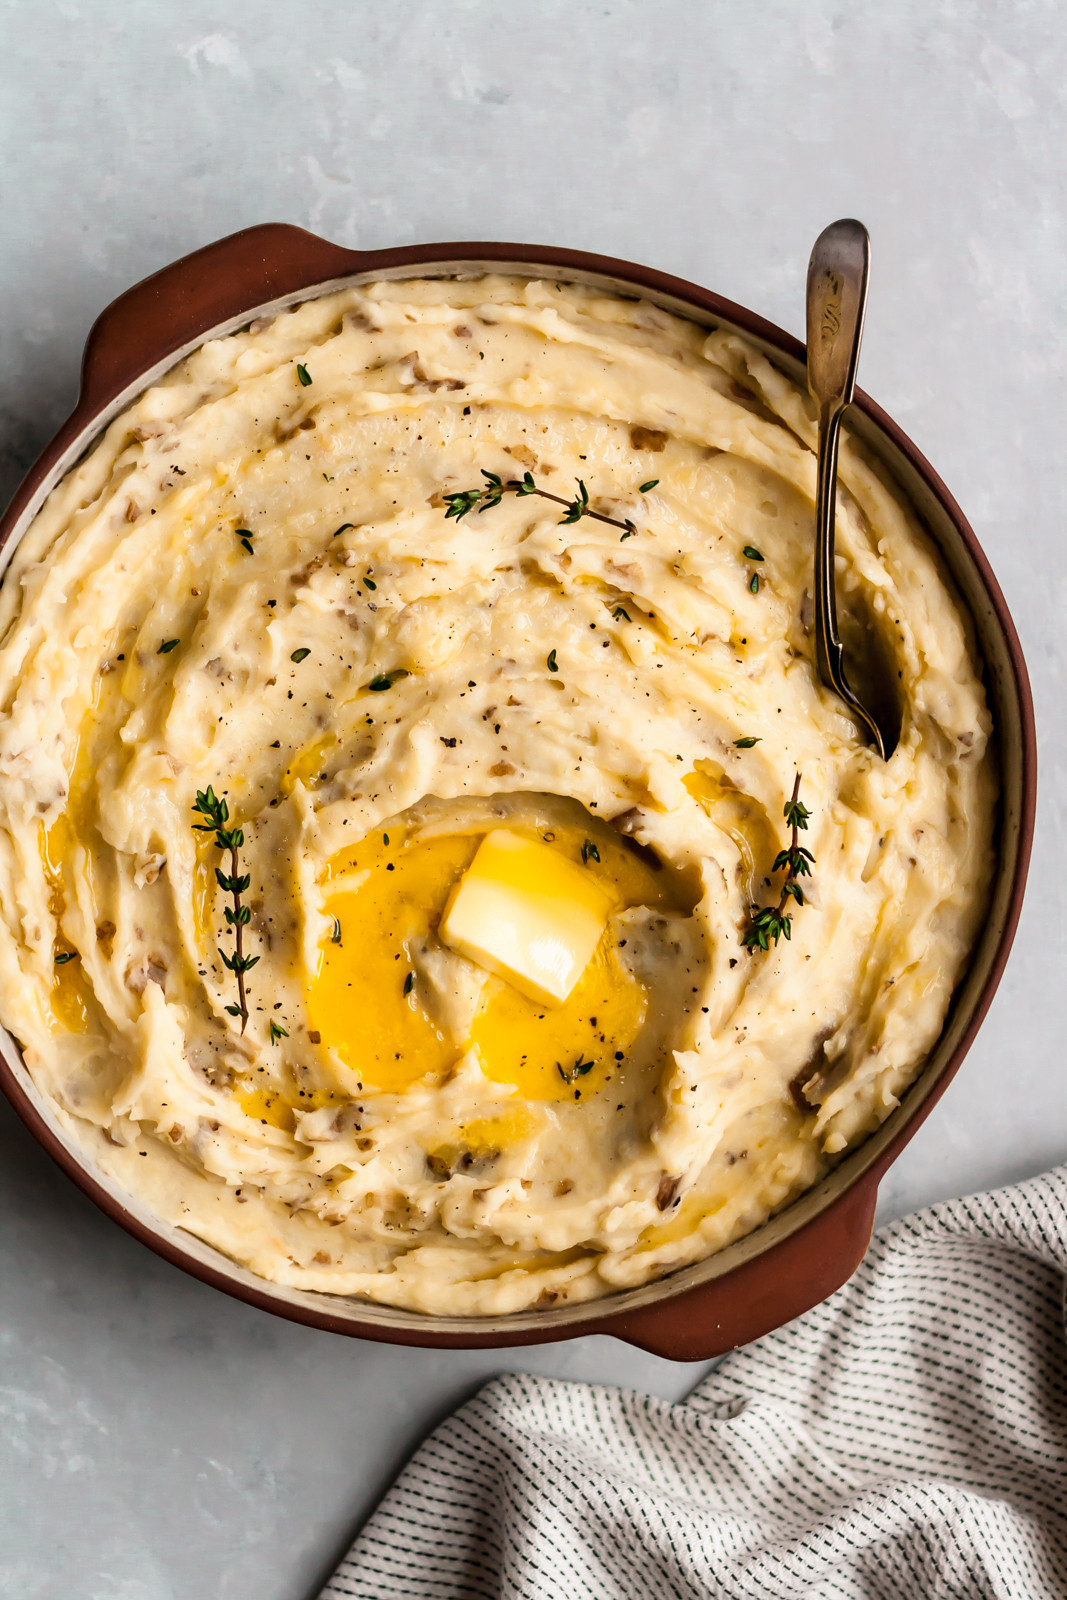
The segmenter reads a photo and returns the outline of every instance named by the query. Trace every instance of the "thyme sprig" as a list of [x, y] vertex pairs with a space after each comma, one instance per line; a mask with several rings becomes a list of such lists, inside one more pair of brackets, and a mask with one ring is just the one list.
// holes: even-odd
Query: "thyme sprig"
[[[574, 524], [586, 516], [623, 530], [625, 538], [638, 532], [632, 520], [615, 518], [591, 508], [588, 489], [583, 480], [577, 478], [577, 494], [571, 500], [539, 488], [529, 470], [519, 479], [503, 480], [499, 475], [480, 469], [487, 486], [446, 494], [443, 498], [448, 507], [445, 517], [460, 519], [475, 510], [481, 513], [500, 504], [504, 495], [509, 492], [521, 496], [535, 495], [564, 507], [565, 514], [560, 518], [560, 524]], [[654, 479], [640, 485], [638, 491], [643, 494], [655, 487], [660, 480]]]
[[791, 832], [790, 845], [778, 853], [772, 868], [773, 872], [786, 871], [778, 906], [754, 908], [742, 941], [743, 945], [750, 950], [760, 949], [767, 952], [771, 939], [776, 945], [780, 937], [791, 938], [792, 915], [785, 910], [792, 900], [799, 907], [805, 903], [804, 893], [797, 879], [810, 873], [814, 857], [808, 849], [799, 845], [799, 831], [806, 830], [811, 813], [798, 799], [802, 774], [798, 770], [790, 800], [786, 802], [783, 813]]
[[243, 950], [243, 930], [250, 920], [250, 908], [242, 903], [241, 895], [250, 887], [250, 875], [241, 874], [238, 852], [245, 840], [241, 827], [227, 828], [229, 812], [226, 800], [214, 794], [213, 787], [209, 785], [206, 791], [197, 793], [193, 811], [208, 820], [192, 824], [195, 831], [214, 832], [217, 848], [230, 854], [230, 871], [228, 875], [216, 866], [215, 873], [219, 886], [233, 897], [233, 907], [224, 907], [225, 922], [234, 930], [235, 949], [231, 956], [219, 947], [219, 954], [225, 967], [234, 973], [237, 980], [239, 1003], [225, 1006], [226, 1014], [241, 1018], [241, 1033], [245, 1031], [249, 1015], [244, 981], [245, 973], [258, 962], [259, 956], [247, 956]]

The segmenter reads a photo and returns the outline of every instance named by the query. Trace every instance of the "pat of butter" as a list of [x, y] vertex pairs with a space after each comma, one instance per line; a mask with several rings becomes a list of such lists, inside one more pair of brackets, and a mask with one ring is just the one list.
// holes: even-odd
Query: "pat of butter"
[[497, 828], [484, 838], [467, 872], [452, 891], [439, 927], [442, 940], [457, 952], [512, 983], [521, 992], [540, 1003], [562, 1004], [569, 996], [593, 954], [605, 927], [614, 900], [586, 868], [574, 863], [543, 842]]

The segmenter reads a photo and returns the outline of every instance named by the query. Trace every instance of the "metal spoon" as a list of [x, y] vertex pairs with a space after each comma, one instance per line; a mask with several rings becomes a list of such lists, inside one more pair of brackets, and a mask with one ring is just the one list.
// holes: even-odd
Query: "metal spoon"
[[853, 219], [842, 219], [828, 226], [816, 240], [809, 263], [807, 282], [807, 374], [809, 390], [818, 407], [818, 466], [816, 512], [814, 614], [817, 668], [820, 679], [847, 704], [885, 761], [890, 743], [881, 727], [852, 690], [844, 670], [843, 649], [838, 630], [835, 582], [835, 509], [839, 435], [843, 413], [853, 397], [868, 289], [870, 242], [865, 226]]

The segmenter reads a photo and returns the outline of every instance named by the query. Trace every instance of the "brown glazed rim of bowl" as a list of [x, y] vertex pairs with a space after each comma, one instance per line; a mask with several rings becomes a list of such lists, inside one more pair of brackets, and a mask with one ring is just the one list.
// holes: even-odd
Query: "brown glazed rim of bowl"
[[[880, 1178], [924, 1120], [961, 1064], [997, 989], [1018, 923], [1032, 838], [1036, 792], [1036, 744], [1030, 687], [1019, 642], [1003, 596], [973, 532], [952, 496], [917, 448], [874, 402], [857, 390], [849, 425], [889, 472], [926, 527], [971, 614], [996, 722], [1002, 786], [996, 868], [988, 920], [957, 991], [939, 1041], [900, 1104], [884, 1123], [821, 1181], [759, 1229], [725, 1250], [652, 1283], [575, 1306], [486, 1317], [437, 1317], [275, 1285], [153, 1215], [73, 1144], [28, 1075], [15, 1041], [0, 1030], [0, 1085], [27, 1127], [70, 1178], [129, 1233], [193, 1276], [264, 1310], [328, 1331], [408, 1345], [467, 1348], [515, 1345], [606, 1333], [673, 1359], [701, 1360], [748, 1341], [798, 1316], [847, 1280], [867, 1249]], [[350, 251], [287, 224], [267, 224], [227, 237], [174, 263], [126, 292], [100, 315], [86, 344], [79, 401], [73, 413], [27, 475], [0, 524], [0, 567], [7, 559], [51, 488], [138, 393], [206, 339], [349, 283], [387, 277], [470, 275], [484, 269], [594, 284], [625, 295], [645, 297], [698, 323], [739, 331], [793, 378], [803, 379], [804, 348], [796, 339], [745, 308], [669, 274], [618, 259], [559, 248], [483, 242], [447, 243], [364, 252]]]

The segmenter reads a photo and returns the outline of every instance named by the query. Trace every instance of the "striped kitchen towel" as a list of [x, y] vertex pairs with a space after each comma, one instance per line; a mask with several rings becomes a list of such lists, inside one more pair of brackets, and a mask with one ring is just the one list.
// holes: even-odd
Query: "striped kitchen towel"
[[1067, 1265], [1067, 1166], [1017, 1187], [933, 1207], [879, 1231], [855, 1277], [828, 1301], [776, 1333], [727, 1357], [684, 1403], [668, 1404], [634, 1392], [517, 1375], [495, 1380], [432, 1434], [377, 1509], [322, 1595], [370, 1600], [667, 1600], [899, 1600], [1067, 1597], [1067, 1351], [1063, 1316]]

